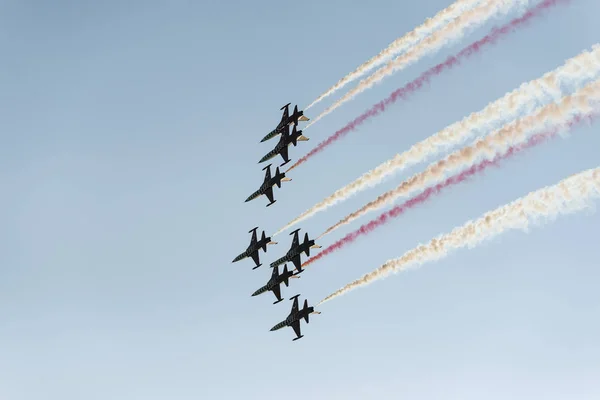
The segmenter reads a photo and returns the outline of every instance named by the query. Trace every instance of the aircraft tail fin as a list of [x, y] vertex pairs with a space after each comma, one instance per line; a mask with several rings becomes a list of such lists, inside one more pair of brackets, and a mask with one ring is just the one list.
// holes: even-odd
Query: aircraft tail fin
[[263, 229], [261, 237], [261, 241], [263, 242], [262, 248], [264, 252], [267, 252], [267, 248], [266, 237], [265, 232]]
[[284, 265], [284, 268], [282, 273], [283, 277], [284, 277], [283, 282], [287, 288], [288, 286], [289, 288], [289, 272], [287, 268], [287, 265]]
[[[304, 240], [304, 244], [308, 244], [309, 243], [309, 239], [308, 234], [309, 233], [305, 232]], [[310, 255], [310, 247], [307, 247], [305, 251], [305, 253], [307, 256], [308, 258]]]
[[304, 320], [305, 318], [306, 323], [309, 323], [309, 314], [311, 314], [307, 311], [309, 311], [308, 303], [307, 299], [305, 299], [304, 304], [303, 311], [305, 311]]
[[297, 146], [297, 140], [298, 136], [297, 132], [296, 125], [294, 125], [292, 130], [291, 139], [293, 145], [296, 146]]
[[[276, 185], [280, 188], [281, 188], [281, 183], [282, 183], [281, 179], [279, 179], [276, 181]], [[278, 166], [276, 169], [276, 174], [274, 175], [278, 176], [280, 175], [280, 171]]]

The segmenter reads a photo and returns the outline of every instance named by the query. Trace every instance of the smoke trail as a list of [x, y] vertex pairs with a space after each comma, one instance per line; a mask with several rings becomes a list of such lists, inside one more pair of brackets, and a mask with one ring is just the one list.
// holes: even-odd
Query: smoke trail
[[408, 48], [440, 28], [451, 20], [455, 18], [465, 11], [472, 7], [481, 0], [458, 0], [439, 12], [432, 18], [427, 18], [424, 23], [414, 29], [403, 36], [395, 40], [377, 55], [372, 58], [341, 79], [333, 86], [319, 96], [309, 105], [304, 109], [308, 109], [354, 80], [387, 61], [395, 55], [404, 51]]
[[[510, 158], [515, 155], [525, 150], [538, 145], [556, 136], [561, 127], [556, 127], [547, 132], [530, 137], [528, 141], [522, 144], [510, 147], [507, 151], [491, 160], [484, 160], [459, 173], [448, 178], [444, 181], [426, 189], [425, 191], [401, 204], [383, 213], [377, 218], [364, 225], [337, 241], [303, 263], [302, 266], [307, 266], [320, 259], [340, 249], [346, 245], [351, 243], [361, 236], [368, 234], [380, 226], [384, 225], [392, 219], [401, 216], [406, 211], [429, 200], [432, 196], [440, 194], [443, 189], [459, 184], [479, 173], [483, 172], [488, 168], [493, 166], [498, 167], [500, 162]], [[584, 117], [578, 116], [572, 119], [566, 124], [569, 129], [585, 119], [591, 122], [596, 115], [592, 114]]]
[[574, 114], [587, 114], [591, 112], [592, 108], [590, 103], [600, 101], [600, 79], [588, 84], [571, 95], [563, 97], [559, 103], [553, 103], [540, 108], [536, 113], [516, 120], [495, 131], [486, 137], [479, 139], [469, 146], [465, 147], [430, 165], [422, 172], [414, 175], [409, 179], [403, 182], [396, 188], [381, 195], [358, 210], [350, 214], [326, 230], [323, 236], [371, 211], [378, 209], [400, 197], [433, 184], [443, 178], [445, 173], [471, 165], [481, 157], [491, 158], [497, 153], [524, 141], [530, 135], [550, 124], [555, 125], [563, 124]]
[[456, 66], [461, 62], [482, 51], [487, 46], [494, 44], [500, 39], [515, 31], [523, 26], [534, 18], [539, 16], [547, 9], [558, 4], [560, 2], [569, 0], [546, 0], [530, 10], [520, 17], [516, 18], [499, 28], [495, 28], [487, 35], [463, 49], [458, 54], [449, 57], [443, 62], [433, 67], [426, 71], [417, 78], [411, 82], [393, 92], [385, 99], [376, 104], [325, 140], [319, 144], [307, 154], [301, 158], [286, 171], [286, 173], [305, 162], [311, 157], [319, 153], [328, 146], [355, 129], [371, 118], [385, 111], [386, 107], [394, 103], [399, 99], [404, 99], [409, 95], [421, 88], [424, 84], [429, 83], [430, 79], [439, 75], [446, 70]]
[[561, 86], [579, 86], [589, 79], [595, 77], [600, 71], [600, 44], [595, 44], [590, 51], [586, 51], [568, 60], [561, 66], [537, 79], [524, 83], [519, 87], [493, 102], [489, 103], [484, 109], [476, 113], [472, 113], [460, 121], [450, 125], [433, 135], [414, 145], [407, 151], [392, 158], [332, 194], [306, 211], [279, 230], [277, 234], [329, 207], [368, 187], [375, 185], [391, 174], [427, 159], [453, 146], [461, 144], [476, 134], [480, 128], [491, 129], [496, 125], [530, 112], [548, 96], [558, 100], [561, 94]]
[[552, 220], [560, 214], [566, 214], [576, 212], [591, 206], [591, 201], [600, 197], [600, 167], [584, 171], [565, 179], [553, 186], [546, 187], [531, 193], [513, 202], [485, 214], [475, 221], [470, 221], [447, 234], [438, 236], [425, 245], [420, 245], [405, 253], [402, 257], [388, 261], [375, 270], [350, 283], [323, 299], [317, 306], [336, 297], [340, 296], [353, 289], [364, 286], [393, 272], [399, 272], [411, 266], [416, 267], [426, 262], [441, 259], [451, 250], [467, 247], [471, 248], [481, 243], [509, 230], [519, 229], [527, 231], [530, 224], [543, 220]]
[[[462, 38], [469, 31], [481, 26], [494, 15], [502, 13], [507, 13], [519, 5], [524, 6], [529, 4], [530, 0], [515, 1], [505, 0], [488, 0], [474, 8], [463, 13], [443, 28], [424, 39], [405, 53], [397, 57], [368, 77], [362, 80], [355, 88], [351, 90], [311, 121], [306, 127], [306, 129], [343, 104], [369, 88], [382, 81], [385, 77], [405, 68], [418, 60], [425, 55], [439, 50], [448, 44]], [[548, 3], [545, 9], [557, 0], [546, 0], [539, 4]]]

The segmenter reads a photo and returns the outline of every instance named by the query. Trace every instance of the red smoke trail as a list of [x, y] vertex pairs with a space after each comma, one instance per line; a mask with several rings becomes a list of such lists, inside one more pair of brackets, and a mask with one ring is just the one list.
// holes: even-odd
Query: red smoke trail
[[385, 111], [385, 107], [394, 103], [400, 98], [405, 99], [408, 95], [413, 93], [429, 82], [432, 77], [439, 75], [444, 71], [460, 64], [460, 62], [480, 52], [486, 46], [494, 44], [500, 39], [520, 28], [534, 18], [540, 16], [542, 12], [558, 4], [570, 0], [544, 0], [521, 16], [513, 20], [499, 28], [493, 28], [490, 33], [479, 40], [466, 47], [457, 54], [448, 58], [443, 62], [431, 68], [411, 82], [393, 92], [390, 96], [371, 107], [371, 108], [339, 130], [318, 145], [289, 168], [286, 173], [290, 171], [306, 161], [314, 155], [320, 152], [325, 148], [359, 126], [367, 120]]
[[354, 241], [360, 236], [368, 234], [391, 219], [399, 216], [409, 209], [425, 202], [431, 197], [440, 193], [443, 189], [463, 182], [478, 173], [482, 172], [492, 165], [497, 167], [499, 162], [505, 160], [522, 151], [542, 143], [547, 140], [556, 136], [560, 128], [571, 128], [585, 119], [591, 121], [598, 115], [594, 114], [582, 115], [573, 118], [565, 124], [561, 124], [546, 132], [531, 136], [527, 142], [516, 146], [511, 147], [504, 153], [498, 155], [491, 160], [484, 160], [457, 174], [450, 177], [434, 186], [428, 188], [420, 194], [393, 208], [383, 213], [377, 218], [362, 226], [355, 231], [350, 233], [303, 263], [302, 266], [306, 266]]

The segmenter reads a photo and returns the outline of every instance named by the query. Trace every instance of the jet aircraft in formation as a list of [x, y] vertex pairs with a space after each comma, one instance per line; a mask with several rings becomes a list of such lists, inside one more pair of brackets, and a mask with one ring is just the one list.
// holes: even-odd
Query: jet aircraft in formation
[[[266, 284], [253, 293], [252, 298], [268, 291], [272, 292], [276, 298], [275, 304], [283, 301], [281, 294], [281, 283], [288, 287], [290, 278], [300, 278], [299, 274], [303, 272], [300, 254], [304, 253], [310, 257], [310, 248], [320, 248], [314, 240], [310, 240], [306, 232], [303, 243], [299, 242], [299, 228], [289, 234], [294, 235], [290, 249], [285, 255], [270, 264], [273, 269], [271, 277]], [[276, 128], [264, 137], [261, 142], [266, 141], [276, 136], [281, 135], [275, 147], [262, 158], [259, 163], [267, 161], [275, 157], [279, 154], [284, 162], [280, 167], [289, 163], [288, 151], [290, 144], [297, 147], [297, 142], [310, 140], [297, 128], [298, 122], [310, 120], [295, 106], [292, 115], [289, 115], [290, 102], [281, 108], [283, 114], [279, 123]], [[282, 182], [291, 180], [276, 167], [275, 175], [271, 176], [271, 163], [262, 169], [265, 173], [264, 179], [259, 189], [250, 195], [244, 202], [248, 202], [265, 194], [269, 201], [267, 208], [276, 202], [273, 196], [273, 186], [281, 187]], [[273, 327], [271, 331], [277, 330], [287, 326], [291, 326], [296, 334], [294, 341], [303, 337], [300, 330], [300, 321], [304, 318], [308, 324], [310, 313], [321, 314], [309, 306], [305, 298], [303, 309], [298, 310], [298, 300], [299, 294], [289, 299], [294, 301], [291, 312], [286, 319]], [[257, 226], [248, 232], [253, 234], [249, 245], [244, 252], [233, 259], [233, 263], [249, 257], [253, 260], [255, 265], [252, 269], [256, 269], [262, 265], [260, 261], [259, 253], [261, 249], [266, 253], [268, 244], [278, 244], [267, 237], [264, 230], [259, 241], [257, 237]], [[288, 270], [286, 262], [292, 262], [296, 270]], [[280, 264], [284, 264], [283, 270], [280, 275], [279, 268]], [[289, 129], [293, 124], [292, 133]]]
[[300, 278], [299, 274], [292, 271], [288, 271], [287, 266], [288, 265], [284, 265], [284, 268], [281, 274], [279, 274], [279, 268], [274, 266], [272, 275], [269, 281], [265, 285], [254, 292], [251, 296], [256, 296], [271, 290], [277, 299], [278, 300], [272, 304], [276, 304], [282, 301], [280, 289], [280, 284], [283, 283], [288, 287], [290, 278]]
[[285, 105], [279, 110], [283, 110], [283, 114], [279, 123], [276, 128], [265, 136], [261, 141], [262, 142], [269, 140], [274, 137], [282, 133], [284, 128], [292, 124], [297, 125], [299, 121], [307, 121], [310, 119], [305, 116], [304, 115], [303, 111], [298, 111], [297, 105], [295, 106], [293, 114], [290, 117], [289, 112], [289, 105], [292, 103], [289, 103]]
[[298, 300], [299, 294], [298, 294], [289, 299], [293, 301], [292, 309], [286, 319], [277, 324], [270, 329], [270, 331], [275, 331], [285, 327], [292, 327], [297, 337], [292, 340], [295, 341], [305, 336], [301, 334], [300, 321], [304, 318], [307, 324], [309, 323], [309, 315], [314, 313], [315, 314], [320, 314], [320, 312], [314, 310], [314, 307], [309, 307], [308, 304], [307, 299], [305, 299], [303, 309], [299, 310], [298, 307]]
[[295, 147], [297, 145], [297, 141], [308, 141], [309, 139], [302, 134], [302, 130], [298, 131], [297, 132], [296, 125], [294, 125], [291, 135], [289, 132], [289, 126], [284, 127], [279, 141], [275, 147], [263, 157], [261, 159], [259, 163], [266, 161], [274, 157], [278, 154], [282, 157], [284, 163], [279, 165], [282, 167], [291, 161], [288, 157], [288, 148], [292, 143]]
[[305, 256], [310, 256], [310, 248], [321, 248], [321, 246], [317, 245], [314, 240], [309, 240], [308, 233], [305, 233], [304, 239], [304, 243], [299, 243], [299, 238], [298, 233], [301, 229], [297, 229], [289, 234], [294, 235], [292, 243], [287, 253], [282, 257], [271, 263], [271, 267], [275, 267], [286, 262], [292, 262], [299, 273], [303, 272], [301, 260], [301, 255], [303, 251], [307, 255]]
[[278, 167], [276, 168], [276, 172], [275, 176], [271, 177], [271, 169], [270, 171], [271, 163], [262, 169], [266, 171], [263, 183], [258, 190], [250, 195], [245, 201], [246, 202], [250, 201], [262, 195], [266, 196], [270, 202], [266, 207], [270, 206], [276, 202], [273, 197], [273, 186], [276, 185], [280, 188], [283, 181], [291, 181], [291, 178], [286, 177], [285, 174], [280, 172]]
[[260, 240], [257, 240], [257, 232], [258, 227], [256, 227], [251, 230], [247, 233], [252, 233], [251, 240], [250, 244], [245, 251], [236, 257], [232, 262], [234, 263], [248, 257], [252, 258], [255, 264], [254, 270], [255, 269], [262, 265], [259, 258], [259, 250], [262, 248], [265, 253], [267, 252], [267, 245], [273, 244], [277, 244], [277, 242], [273, 242], [270, 237], [266, 237], [264, 229], [262, 232], [262, 236]]

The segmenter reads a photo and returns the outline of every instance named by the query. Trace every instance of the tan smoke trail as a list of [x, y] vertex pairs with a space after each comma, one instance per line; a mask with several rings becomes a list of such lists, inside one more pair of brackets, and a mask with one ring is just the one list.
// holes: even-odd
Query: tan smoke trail
[[319, 96], [309, 105], [304, 109], [308, 109], [354, 80], [362, 76], [371, 70], [387, 61], [395, 55], [402, 52], [433, 32], [439, 29], [453, 19], [479, 2], [481, 0], [458, 0], [446, 8], [440, 11], [434, 16], [425, 20], [425, 22], [403, 36], [395, 40], [377, 55], [372, 58], [341, 79], [333, 86]]
[[533, 192], [513, 202], [485, 214], [480, 218], [474, 221], [470, 221], [447, 234], [438, 236], [425, 245], [420, 245], [405, 253], [402, 257], [388, 261], [377, 269], [350, 283], [323, 299], [317, 306], [344, 294], [353, 289], [367, 285], [377, 279], [383, 278], [393, 272], [399, 272], [410, 267], [417, 267], [426, 262], [440, 259], [447, 255], [449, 251], [465, 247], [471, 248], [506, 231], [518, 229], [527, 231], [531, 223], [546, 220], [552, 220], [560, 214], [572, 213], [586, 208], [592, 205], [592, 201], [600, 196], [600, 167], [593, 169], [587, 170], [565, 179], [553, 186], [546, 187]]
[[517, 7], [522, 7], [528, 4], [530, 0], [487, 0], [460, 15], [441, 29], [433, 33], [405, 52], [389, 62], [370, 76], [364, 79], [354, 88], [312, 120], [304, 129], [308, 129], [313, 124], [343, 104], [395, 72], [404, 68], [417, 61], [425, 55], [438, 50], [453, 41], [460, 39], [468, 32], [482, 25], [495, 15], [503, 13], [507, 13]]
[[535, 113], [516, 120], [495, 131], [486, 137], [477, 140], [471, 145], [458, 150], [439, 161], [428, 166], [423, 172], [415, 174], [409, 179], [403, 182], [396, 188], [381, 195], [358, 210], [350, 214], [326, 230], [323, 236], [344, 225], [349, 223], [371, 211], [378, 209], [402, 196], [406, 196], [416, 190], [422, 189], [439, 181], [448, 173], [471, 165], [483, 157], [489, 159], [499, 152], [504, 152], [510, 147], [526, 140], [528, 136], [548, 126], [565, 124], [568, 119], [574, 115], [581, 115], [590, 113], [593, 109], [591, 103], [600, 101], [600, 79], [596, 79], [571, 95], [563, 97], [559, 103], [552, 103], [539, 108]]
[[561, 66], [549, 72], [537, 79], [524, 83], [519, 87], [493, 102], [489, 103], [484, 109], [476, 113], [472, 113], [460, 121], [450, 125], [438, 132], [413, 146], [408, 150], [383, 163], [332, 194], [306, 211], [279, 230], [275, 235], [312, 216], [346, 199], [357, 192], [377, 184], [390, 175], [434, 156], [450, 147], [462, 144], [476, 134], [478, 130], [490, 130], [499, 123], [504, 123], [520, 115], [528, 114], [549, 95], [556, 101], [562, 95], [561, 90], [562, 86], [575, 87], [580, 86], [588, 80], [595, 77], [600, 71], [600, 44], [595, 44], [590, 51], [586, 51], [568, 60]]

